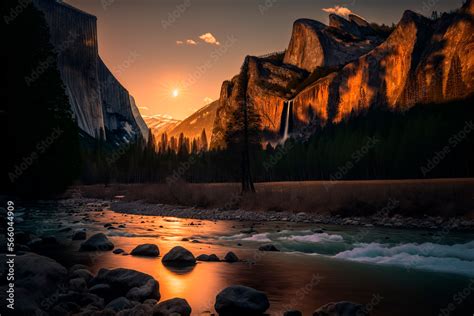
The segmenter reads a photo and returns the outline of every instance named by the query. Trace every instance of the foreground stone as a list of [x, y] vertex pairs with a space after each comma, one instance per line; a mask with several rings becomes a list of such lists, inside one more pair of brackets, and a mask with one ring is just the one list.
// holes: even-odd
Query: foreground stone
[[108, 304], [107, 304], [105, 308], [108, 309], [110, 309], [116, 312], [123, 311], [121, 310], [129, 309], [134, 307], [134, 305], [131, 301], [124, 297], [120, 297], [116, 299], [115, 299]]
[[232, 315], [261, 315], [268, 309], [270, 305], [266, 294], [252, 288], [239, 285], [234, 285], [225, 289], [218, 294], [216, 298], [215, 308], [219, 315], [229, 316]]
[[142, 244], [133, 249], [131, 253], [132, 256], [136, 256], [153, 257], [157, 257], [161, 254], [160, 253], [158, 246], [153, 244]]
[[177, 246], [173, 248], [163, 257], [162, 261], [164, 265], [175, 266], [188, 266], [196, 264], [196, 259], [192, 253], [188, 250], [180, 246]]
[[113, 270], [103, 269], [100, 270], [95, 278], [90, 281], [91, 287], [102, 283], [101, 289], [105, 290], [104, 285], [108, 285], [110, 289], [109, 295], [113, 297], [118, 297], [122, 296], [132, 300], [142, 302], [148, 299], [155, 299], [159, 300], [160, 296], [159, 291], [159, 283], [150, 275], [137, 271], [129, 269], [118, 268]]
[[284, 312], [283, 316], [302, 316], [302, 313], [299, 311], [295, 310], [292, 310]]
[[369, 315], [366, 310], [364, 306], [359, 304], [345, 301], [340, 302], [335, 302], [327, 304], [317, 309], [313, 314], [313, 316], [329, 316], [327, 315], [334, 316], [367, 316]]
[[87, 240], [81, 244], [80, 249], [80, 251], [109, 251], [113, 249], [114, 245], [103, 233], [99, 233], [92, 236]]
[[239, 260], [239, 259], [236, 254], [232, 252], [228, 252], [224, 258], [224, 261], [227, 262], [231, 263], [236, 262], [240, 261]]
[[205, 254], [202, 254], [196, 258], [197, 261], [212, 262], [218, 262], [221, 260], [216, 256], [218, 255], [213, 254], [209, 255]]
[[[21, 315], [36, 315], [37, 311], [41, 315], [42, 302], [59, 292], [61, 287], [67, 284], [67, 269], [53, 259], [32, 253], [28, 253], [23, 255], [19, 255], [15, 257], [15, 312]], [[2, 293], [6, 293], [6, 287], [1, 289]], [[6, 268], [5, 264], [2, 268]]]
[[74, 232], [72, 236], [72, 240], [85, 240], [87, 238], [87, 234], [85, 230], [78, 230]]
[[271, 244], [267, 245], [264, 245], [260, 247], [259, 246], [259, 251], [275, 252], [279, 252], [280, 250], [273, 245]]
[[192, 310], [188, 302], [184, 299], [178, 298], [174, 298], [160, 303], [153, 308], [153, 316], [170, 316], [172, 315], [187, 316], [191, 315]]

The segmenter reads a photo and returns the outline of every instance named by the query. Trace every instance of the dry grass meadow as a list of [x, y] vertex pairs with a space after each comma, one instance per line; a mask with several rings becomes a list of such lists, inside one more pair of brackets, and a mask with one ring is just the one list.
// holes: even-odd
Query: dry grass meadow
[[256, 183], [257, 194], [240, 196], [239, 184], [231, 183], [193, 184], [182, 182], [171, 184], [120, 184], [81, 186], [77, 187], [84, 197], [108, 199], [112, 199], [116, 196], [123, 195], [125, 201], [142, 201], [148, 203], [153, 203], [210, 208], [234, 209], [239, 208], [247, 210], [264, 211], [316, 212], [326, 214], [339, 214], [343, 216], [364, 216], [374, 214], [392, 201], [397, 201], [399, 206], [393, 212], [401, 215], [419, 217], [426, 215], [452, 216], [461, 215], [474, 219], [474, 179], [441, 179], [435, 180], [353, 181], [327, 182], [322, 181], [262, 183]]

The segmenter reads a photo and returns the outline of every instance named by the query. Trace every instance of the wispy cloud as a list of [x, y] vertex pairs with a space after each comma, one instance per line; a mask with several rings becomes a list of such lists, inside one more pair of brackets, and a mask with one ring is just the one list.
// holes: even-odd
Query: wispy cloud
[[209, 97], [205, 97], [204, 100], [205, 104], [208, 104], [214, 101], [213, 99]]
[[176, 43], [178, 45], [195, 45], [199, 44], [194, 40], [190, 39], [185, 40], [187, 41], [177, 40]]
[[329, 8], [323, 8], [322, 10], [325, 12], [339, 15], [340, 16], [347, 17], [351, 14], [353, 14], [353, 12], [348, 8], [337, 5], [336, 6]]
[[138, 109], [147, 111], [150, 109], [148, 107], [144, 106], [139, 106]]
[[198, 37], [206, 43], [213, 45], [220, 45], [220, 42], [216, 39], [214, 35], [208, 32], [209, 33], [202, 34], [202, 35]]

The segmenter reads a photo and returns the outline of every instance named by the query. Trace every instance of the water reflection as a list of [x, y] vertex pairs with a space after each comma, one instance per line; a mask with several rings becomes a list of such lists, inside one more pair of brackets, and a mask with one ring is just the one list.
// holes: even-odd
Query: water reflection
[[[224, 236], [238, 235], [242, 229], [254, 226], [261, 233], [269, 232], [276, 233], [282, 229], [299, 230], [311, 229], [310, 224], [270, 223], [263, 225], [241, 222], [218, 222], [120, 214], [107, 211], [87, 214], [56, 214], [47, 223], [52, 227], [49, 231], [57, 233], [58, 223], [66, 224], [74, 229], [86, 228], [89, 236], [96, 232], [105, 232], [117, 247], [129, 252], [139, 244], [151, 243], [159, 246], [161, 257], [151, 258], [117, 255], [110, 252], [88, 254], [77, 252], [81, 241], [71, 241], [67, 233], [57, 236], [69, 242], [70, 255], [66, 258], [56, 257], [68, 265], [79, 262], [91, 264], [94, 274], [101, 268], [125, 268], [134, 269], [151, 275], [159, 281], [162, 300], [178, 297], [185, 298], [193, 308], [193, 315], [214, 312], [213, 307], [216, 295], [224, 288], [233, 284], [240, 284], [256, 288], [267, 293], [271, 303], [270, 315], [281, 315], [286, 309], [299, 309], [306, 315], [311, 315], [315, 308], [333, 301], [350, 300], [362, 303], [370, 303], [375, 293], [385, 298], [374, 308], [373, 315], [394, 315], [407, 314], [434, 315], [451, 302], [453, 293], [464, 289], [468, 283], [468, 278], [455, 275], [407, 270], [403, 268], [369, 265], [298, 253], [263, 253], [256, 250], [259, 244], [255, 242], [220, 238]], [[175, 246], [183, 246], [195, 255], [214, 253], [222, 259], [229, 250], [235, 252], [239, 257], [251, 262], [228, 263], [202, 262], [187, 268], [165, 267], [160, 258]], [[451, 315], [473, 313], [474, 301], [469, 299]], [[116, 229], [106, 229], [105, 224], [111, 224]], [[351, 234], [349, 230], [339, 234]]]

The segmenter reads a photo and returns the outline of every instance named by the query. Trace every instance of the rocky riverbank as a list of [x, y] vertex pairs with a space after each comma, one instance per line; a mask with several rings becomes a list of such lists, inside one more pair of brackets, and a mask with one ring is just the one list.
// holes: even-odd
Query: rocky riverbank
[[[221, 315], [303, 315], [297, 310], [290, 310], [291, 305], [276, 306], [278, 301], [272, 296], [270, 288], [240, 280], [217, 286], [196, 301], [195, 292], [181, 292], [170, 295], [169, 275], [191, 272], [196, 273], [225, 270], [232, 273], [243, 272], [239, 267], [253, 266], [262, 259], [269, 259], [265, 264], [266, 268], [274, 253], [278, 262], [285, 258], [285, 253], [279, 253], [280, 245], [264, 244], [246, 245], [244, 239], [263, 237], [254, 230], [254, 225], [269, 226], [275, 225], [274, 234], [281, 234], [279, 227], [304, 226], [311, 235], [296, 238], [343, 238], [330, 231], [330, 227], [322, 224], [358, 225], [370, 231], [371, 226], [398, 227], [398, 224], [389, 226], [394, 219], [406, 226], [410, 219], [397, 216], [388, 216], [389, 208], [379, 214], [380, 218], [331, 217], [314, 214], [283, 212], [253, 212], [240, 210], [202, 209], [124, 201], [119, 196], [114, 200], [103, 200], [79, 198], [52, 202], [39, 202], [33, 207], [18, 208], [14, 218], [19, 225], [15, 235], [16, 263], [15, 304], [17, 315], [210, 315], [214, 313]], [[309, 298], [303, 313], [315, 315], [365, 315], [367, 308], [363, 305], [349, 302], [329, 303], [334, 299], [317, 302]], [[435, 224], [444, 233], [449, 234], [451, 230], [472, 230], [472, 223], [464, 219], [448, 220], [427, 217], [414, 220], [417, 224], [411, 228], [433, 228]], [[217, 233], [225, 231], [232, 236], [217, 236], [217, 244], [205, 239], [214, 228]], [[365, 299], [338, 296], [335, 300], [346, 299], [367, 304]], [[1, 298], [8, 294], [6, 284], [0, 282]], [[240, 232], [245, 236], [236, 241], [231, 238]], [[295, 301], [286, 296], [282, 296], [280, 302]], [[204, 301], [208, 302], [204, 308], [199, 304]], [[2, 266], [0, 271], [5, 272], [6, 266]], [[207, 233], [195, 234], [207, 229]], [[171, 217], [180, 217], [189, 219], [175, 219]]]
[[365, 217], [353, 216], [331, 215], [301, 212], [297, 213], [286, 211], [251, 211], [243, 210], [207, 209], [159, 204], [151, 204], [138, 201], [132, 202], [116, 201], [108, 201], [112, 210], [116, 212], [132, 214], [185, 218], [205, 220], [214, 220], [250, 221], [263, 222], [274, 221], [336, 225], [348, 225], [366, 227], [380, 227], [395, 228], [418, 229], [427, 229], [435, 231], [474, 231], [474, 220], [463, 217], [453, 217], [449, 218], [438, 216], [436, 217], [424, 215], [418, 218], [410, 217], [406, 217], [399, 214], [393, 214], [393, 210], [397, 207], [397, 201], [389, 201], [386, 207], [373, 215]]

